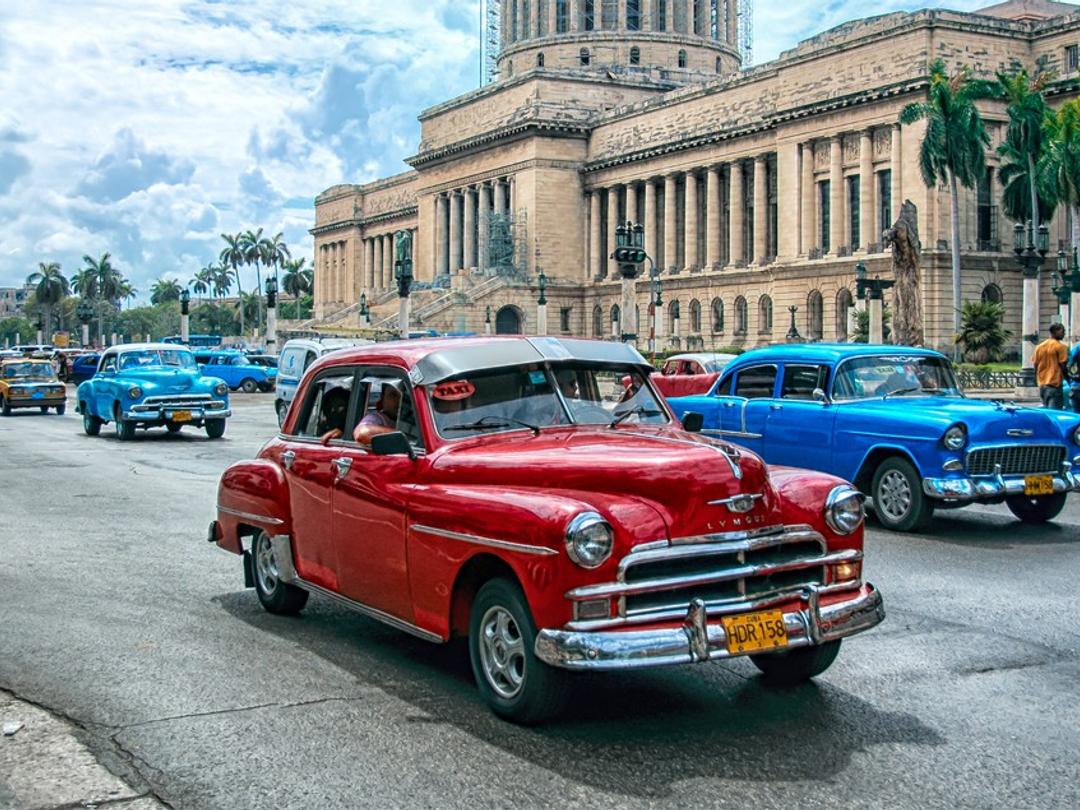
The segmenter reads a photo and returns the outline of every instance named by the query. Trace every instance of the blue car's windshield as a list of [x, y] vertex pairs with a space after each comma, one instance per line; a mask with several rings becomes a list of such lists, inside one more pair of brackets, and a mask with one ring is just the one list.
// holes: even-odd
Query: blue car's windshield
[[194, 370], [198, 370], [193, 354], [189, 351], [181, 349], [174, 349], [166, 350], [154, 349], [152, 350], [141, 350], [125, 352], [120, 356], [120, 370], [145, 367], [158, 366], [178, 367]]
[[878, 397], [884, 398], [930, 396], [962, 397], [947, 360], [939, 357], [917, 355], [891, 354], [868, 357], [859, 357], [846, 360], [839, 366], [833, 386], [832, 398], [837, 401]]

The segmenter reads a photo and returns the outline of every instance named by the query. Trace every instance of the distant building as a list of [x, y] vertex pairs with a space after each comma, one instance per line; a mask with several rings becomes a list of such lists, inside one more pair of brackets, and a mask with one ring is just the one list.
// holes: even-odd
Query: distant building
[[[504, 0], [499, 81], [421, 112], [421, 141], [407, 173], [363, 185], [336, 185], [316, 197], [314, 314], [323, 324], [358, 326], [357, 301], [362, 292], [375, 307], [374, 325], [393, 326], [393, 233], [406, 229], [414, 234], [414, 274], [422, 286], [412, 309], [421, 324], [443, 330], [481, 332], [489, 312], [494, 331], [536, 331], [537, 269], [546, 273], [550, 332], [602, 337], [621, 331], [620, 286], [611, 259], [617, 225], [629, 219], [644, 224], [646, 247], [662, 274], [664, 304], [656, 327], [660, 346], [752, 346], [784, 339], [794, 305], [798, 330], [807, 339], [848, 339], [856, 262], [865, 262], [871, 275], [890, 276], [891, 258], [882, 245], [882, 231], [893, 223], [905, 198], [916, 204], [923, 250], [922, 288], [928, 344], [944, 349], [952, 345], [949, 201], [945, 188], [926, 189], [919, 172], [918, 149], [926, 125], [897, 126], [902, 106], [926, 98], [928, 65], [936, 57], [985, 77], [1017, 67], [1054, 69], [1059, 77], [1048, 93], [1053, 104], [1076, 95], [1080, 80], [1080, 16], [1075, 5], [1039, 0], [1013, 0], [970, 13], [936, 10], [886, 14], [849, 22], [800, 43], [771, 62], [740, 71], [736, 0]], [[1006, 115], [1000, 102], [982, 105], [991, 139], [986, 176], [960, 200], [963, 299], [1004, 301], [1010, 330], [1020, 340], [1022, 277], [1011, 252], [1012, 225], [1003, 214], [995, 148], [1004, 138]], [[1048, 323], [1056, 308], [1047, 271], [1043, 276], [1040, 323]], [[1051, 224], [1053, 251], [1070, 233], [1069, 214], [1061, 209]], [[646, 333], [649, 283], [638, 282], [638, 335]]]
[[25, 303], [34, 290], [33, 285], [26, 285], [21, 287], [0, 287], [0, 318], [21, 316]]

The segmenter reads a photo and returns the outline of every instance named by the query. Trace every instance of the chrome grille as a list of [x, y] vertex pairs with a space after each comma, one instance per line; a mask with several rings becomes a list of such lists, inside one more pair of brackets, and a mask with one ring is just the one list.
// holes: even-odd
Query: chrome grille
[[1013, 475], [1053, 473], [1060, 471], [1065, 460], [1066, 450], [1062, 445], [1011, 445], [1007, 446], [975, 449], [967, 454], [967, 467], [969, 475], [992, 475], [999, 464], [1003, 475]]
[[213, 400], [209, 394], [193, 394], [191, 395], [165, 395], [148, 397], [139, 404], [134, 406], [131, 410], [138, 411], [157, 410], [163, 408], [203, 408]]

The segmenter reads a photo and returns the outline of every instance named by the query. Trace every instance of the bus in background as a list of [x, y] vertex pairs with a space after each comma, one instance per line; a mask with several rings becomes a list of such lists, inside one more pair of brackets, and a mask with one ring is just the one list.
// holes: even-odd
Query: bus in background
[[[207, 349], [221, 346], [223, 338], [219, 335], [191, 334], [186, 344], [193, 349], [198, 348], [203, 348]], [[185, 345], [180, 335], [178, 335], [162, 338], [164, 343]]]

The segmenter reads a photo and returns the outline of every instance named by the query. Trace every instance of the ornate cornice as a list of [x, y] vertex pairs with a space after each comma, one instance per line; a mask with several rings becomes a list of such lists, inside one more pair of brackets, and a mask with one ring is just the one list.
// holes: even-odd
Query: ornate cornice
[[477, 136], [407, 158], [405, 162], [416, 168], [429, 166], [448, 159], [460, 157], [487, 147], [499, 141], [514, 140], [531, 135], [541, 135], [547, 137], [586, 138], [593, 127], [592, 122], [581, 122], [546, 120], [533, 120], [499, 127]]

